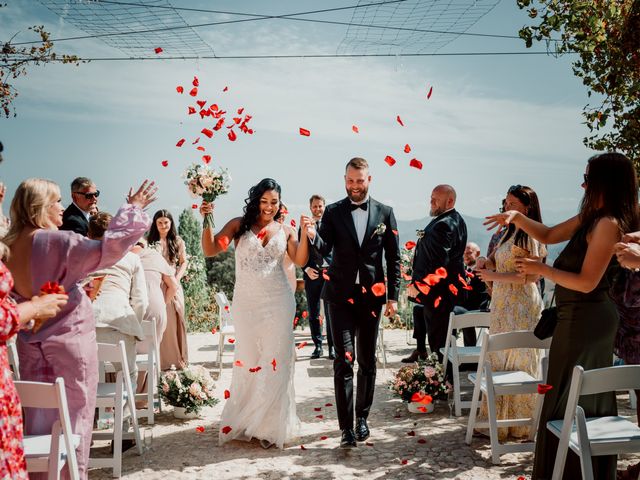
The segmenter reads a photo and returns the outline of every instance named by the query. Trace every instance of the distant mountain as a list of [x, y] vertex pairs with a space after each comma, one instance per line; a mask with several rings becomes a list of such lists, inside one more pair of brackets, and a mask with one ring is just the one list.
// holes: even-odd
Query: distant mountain
[[[489, 241], [494, 231], [487, 231], [485, 226], [483, 225], [484, 219], [465, 215], [462, 215], [467, 226], [468, 236], [468, 240], [477, 243], [480, 247], [482, 255], [486, 254]], [[432, 219], [431, 217], [424, 217], [426, 218], [406, 221], [398, 220], [398, 230], [402, 246], [407, 240], [416, 240], [416, 230], [425, 228]], [[548, 247], [548, 254], [547, 263], [552, 263], [566, 244], [564, 243], [556, 245], [552, 245]]]

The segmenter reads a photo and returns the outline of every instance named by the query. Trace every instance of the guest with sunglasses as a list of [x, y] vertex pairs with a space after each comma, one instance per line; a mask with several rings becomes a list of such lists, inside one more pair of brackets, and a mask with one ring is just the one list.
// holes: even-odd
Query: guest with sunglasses
[[97, 204], [100, 193], [95, 184], [89, 178], [83, 177], [77, 177], [71, 184], [72, 203], [66, 209], [63, 214], [63, 223], [59, 230], [64, 230], [73, 231], [84, 236], [87, 236], [89, 224], [89, 218], [91, 214], [97, 213]]

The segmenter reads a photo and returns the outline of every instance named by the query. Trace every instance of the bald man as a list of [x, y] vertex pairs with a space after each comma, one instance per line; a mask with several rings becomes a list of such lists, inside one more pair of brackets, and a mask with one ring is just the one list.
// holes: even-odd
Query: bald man
[[[443, 184], [434, 187], [430, 201], [430, 216], [435, 218], [424, 228], [424, 233], [417, 243], [413, 263], [412, 283], [408, 290], [409, 297], [417, 298], [417, 302], [423, 305], [423, 312], [430, 349], [438, 355], [441, 363], [443, 358], [440, 348], [445, 347], [449, 316], [456, 303], [457, 297], [448, 286], [453, 285], [458, 289], [458, 295], [463, 293], [458, 277], [465, 277], [463, 256], [467, 241], [467, 228], [462, 216], [455, 210], [456, 192], [452, 186]], [[436, 272], [441, 266], [447, 270], [447, 276], [431, 287], [427, 295], [421, 292], [414, 286], [413, 282], [425, 282], [425, 277]], [[423, 338], [417, 338], [419, 348], [411, 355], [417, 358], [426, 356], [426, 346]]]

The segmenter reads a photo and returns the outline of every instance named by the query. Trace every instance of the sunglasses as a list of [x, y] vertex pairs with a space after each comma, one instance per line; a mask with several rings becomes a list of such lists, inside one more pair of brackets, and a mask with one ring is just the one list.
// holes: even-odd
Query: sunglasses
[[508, 190], [508, 194], [511, 194], [515, 192], [520, 191], [523, 187], [524, 186], [517, 184], [519, 185], [512, 185]]
[[88, 193], [80, 192], [72, 192], [79, 195], [84, 196], [85, 199], [89, 200], [93, 198], [98, 198], [100, 194], [100, 191], [97, 190], [96, 192], [86, 192]]

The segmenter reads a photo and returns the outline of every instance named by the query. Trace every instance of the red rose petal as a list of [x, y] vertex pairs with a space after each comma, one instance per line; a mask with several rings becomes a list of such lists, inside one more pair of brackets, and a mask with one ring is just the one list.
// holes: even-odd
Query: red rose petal
[[314, 407], [314, 411], [319, 412], [322, 410], [322, 407]]
[[436, 274], [429, 274], [422, 280], [427, 284], [431, 286], [436, 285], [442, 278], [442, 277]]
[[190, 90], [189, 94], [190, 96], [195, 97], [196, 97], [198, 93], [198, 89], [197, 87], [194, 87]]
[[303, 128], [299, 128], [299, 133], [300, 135], [309, 137], [310, 135], [310, 131], [307, 129]]
[[439, 296], [435, 299], [434, 303], [434, 307], [437, 308], [440, 304], [442, 298], [443, 297]]
[[324, 419], [324, 416], [322, 415], [316, 415], [316, 418], [319, 419]]
[[300, 449], [303, 450], [307, 450], [307, 449], [304, 445], [300, 445]]
[[459, 274], [458, 275], [458, 279], [461, 284], [465, 287], [469, 286], [468, 285], [467, 281]]
[[261, 240], [266, 236], [267, 232], [266, 228], [262, 228], [258, 233], [256, 236], [259, 240]]
[[334, 405], [331, 403], [327, 403], [326, 402], [325, 407], [331, 407]]
[[227, 92], [228, 90], [228, 86], [226, 86], [223, 88], [223, 92]]
[[273, 358], [271, 362], [272, 367], [273, 371], [276, 371], [277, 363], [275, 358]]
[[244, 363], [240, 360], [236, 360], [234, 363], [235, 366], [240, 367], [244, 367]]
[[326, 273], [326, 269], [323, 269], [322, 274], [323, 279], [326, 281], [330, 281], [330, 276]]
[[235, 132], [232, 130], [231, 129], [228, 133], [228, 137], [230, 141], [235, 141], [237, 137]]
[[398, 115], [397, 114], [396, 121], [402, 126], [404, 126], [404, 124], [400, 116]]
[[402, 465], [406, 465], [408, 464], [408, 460], [406, 459], [402, 459], [401, 462]]
[[397, 236], [399, 235], [399, 234], [398, 230], [392, 230], [392, 233]]
[[220, 129], [224, 124], [225, 119], [224, 118], [220, 118], [219, 120], [213, 128], [214, 131], [216, 131]]
[[442, 278], [446, 278], [448, 274], [446, 269], [444, 267], [440, 267], [436, 269], [435, 274], [441, 277]]
[[183, 94], [182, 93], [184, 92], [184, 88], [181, 86], [177, 86], [176, 89], [177, 93]]
[[205, 429], [205, 427], [201, 426], [197, 426], [196, 428], [196, 432], [200, 433], [204, 433]]
[[205, 147], [201, 146], [199, 146], [196, 148], [198, 151], [202, 151], [202, 152], [206, 151]]
[[185, 139], [184, 138], [180, 139], [176, 144], [176, 147], [180, 147], [185, 143]]
[[262, 368], [263, 367], [258, 366], [254, 368], [250, 368], [249, 370], [251, 373], [255, 373], [260, 371]]
[[[417, 443], [421, 444], [425, 444], [427, 443], [426, 439], [422, 438], [420, 439], [418, 439]], [[426, 408], [425, 409], [426, 411]]]
[[201, 130], [201, 133], [205, 135], [209, 138], [212, 138], [214, 134], [213, 131], [210, 130], [206, 128], [205, 128]]
[[158, 54], [164, 51], [163, 50], [161, 47], [156, 47], [154, 50], [155, 53]]
[[226, 435], [227, 434], [229, 434], [232, 430], [233, 429], [229, 426], [224, 426], [222, 429], [222, 433]]
[[161, 163], [162, 166], [164, 167], [168, 167], [169, 163], [167, 160], [163, 160]]
[[217, 333], [217, 329], [214, 327], [211, 329], [211, 333], [215, 335]]
[[359, 133], [359, 128], [355, 125], [352, 126], [352, 131], [355, 133]]
[[202, 159], [205, 164], [209, 164], [209, 163], [211, 160], [211, 156], [209, 155], [203, 155]]
[[295, 220], [292, 219], [290, 223], [293, 228], [297, 227], [296, 226], [296, 224]]
[[408, 251], [409, 250], [413, 249], [416, 245], [416, 242], [412, 241], [408, 241], [405, 243], [405, 247]]
[[545, 394], [550, 390], [554, 387], [553, 386], [548, 384], [538, 384], [537, 388], [538, 392], [538, 394], [542, 394], [541, 395]]
[[386, 290], [384, 283], [380, 282], [377, 283], [371, 286], [371, 290], [374, 295], [379, 297], [385, 294]]
[[194, 76], [193, 82], [192, 83], [194, 87], [195, 87], [199, 86], [199, 82], [198, 78]]
[[308, 344], [306, 343], [308, 342], [304, 341], [302, 342], [296, 346], [297, 349], [301, 349], [305, 347]]
[[230, 397], [230, 391], [228, 390], [224, 390], [224, 399], [229, 399]]
[[406, 153], [410, 153], [411, 151], [411, 146], [410, 148], [409, 144], [406, 144], [404, 148], [404, 152]]
[[365, 445], [369, 447], [373, 447], [375, 445], [371, 442], [365, 442]]
[[294, 329], [297, 325], [299, 321], [299, 317], [295, 317], [293, 323], [293, 324]]
[[424, 167], [423, 166], [422, 162], [415, 158], [409, 162], [410, 167], [416, 168], [416, 169], [420, 170]]
[[352, 298], [348, 298], [347, 301], [348, 303], [353, 304], [354, 304], [354, 299]]
[[433, 86], [431, 86], [427, 94], [427, 97], [425, 98], [429, 99], [431, 98], [433, 91]]
[[234, 344], [235, 343], [235, 339], [233, 338], [229, 338], [228, 341], [230, 344]]
[[322, 436], [321, 435], [320, 440], [326, 440], [329, 438], [326, 436]]
[[415, 431], [411, 430], [413, 431], [410, 431], [406, 434], [409, 436], [414, 436], [416, 435]]
[[303, 317], [301, 318], [306, 318], [308, 317], [308, 313], [307, 311], [303, 311], [301, 315]]
[[201, 100], [199, 100], [195, 102], [201, 107], [199, 108], [203, 109], [204, 107], [204, 105], [208, 102]]
[[453, 295], [457, 296], [458, 294], [458, 290], [453, 284], [449, 284], [449, 289]]
[[396, 162], [396, 160], [392, 157], [388, 155], [387, 155], [384, 160], [389, 166], [393, 166]]
[[353, 357], [351, 353], [352, 352], [347, 351], [346, 353], [345, 351], [345, 357], [349, 362], [353, 362]]
[[425, 283], [416, 281], [415, 283], [414, 281], [414, 285], [419, 291], [425, 295], [428, 295], [430, 291], [430, 287], [426, 284]]
[[198, 205], [196, 204], [192, 204], [191, 208], [194, 209], [198, 209]]
[[188, 114], [191, 115], [196, 113], [196, 109], [194, 107], [190, 106], [188, 108]]

